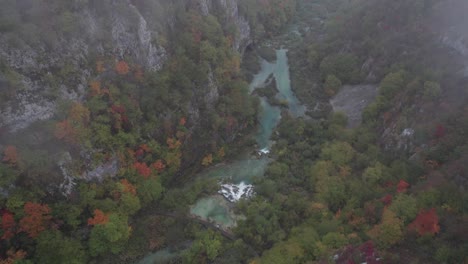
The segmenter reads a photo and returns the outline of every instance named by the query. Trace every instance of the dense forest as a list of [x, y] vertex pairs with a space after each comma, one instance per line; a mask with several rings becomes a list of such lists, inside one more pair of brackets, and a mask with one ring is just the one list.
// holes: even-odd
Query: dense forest
[[[462, 263], [468, 262], [468, 162], [468, 62], [466, 22], [462, 15], [468, 8], [463, 0], [244, 0], [221, 1], [183, 0], [170, 1], [150, 0], [118, 1], [0, 0], [0, 114], [40, 100], [42, 105], [55, 105], [52, 114], [17, 127], [4, 116], [0, 120], [0, 263], [137, 263], [149, 253], [164, 250], [176, 252], [161, 263]], [[274, 145], [268, 155], [271, 159], [264, 176], [253, 179], [254, 196], [229, 205], [239, 217], [235, 227], [226, 229], [190, 216], [189, 209], [197, 200], [217, 192], [220, 184], [214, 179], [197, 177], [199, 172], [232, 161], [242, 152], [255, 150], [254, 135], [258, 129], [258, 114], [262, 111], [258, 97], [251, 94], [249, 83], [261, 67], [260, 60], [275, 61], [274, 49], [287, 48], [293, 91], [308, 110], [306, 116], [297, 118], [290, 115], [283, 102], [281, 120], [273, 134]], [[375, 87], [376, 94], [363, 110], [358, 123], [350, 125], [347, 112], [334, 111], [330, 100], [361, 84]], [[448, 28], [463, 35], [451, 45]], [[265, 89], [260, 96], [273, 97], [276, 91]], [[132, 42], [131, 32], [137, 32], [136, 44]]]

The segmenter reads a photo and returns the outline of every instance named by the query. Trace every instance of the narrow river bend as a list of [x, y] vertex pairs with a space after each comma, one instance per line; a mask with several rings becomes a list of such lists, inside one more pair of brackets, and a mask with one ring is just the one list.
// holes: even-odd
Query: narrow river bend
[[[271, 135], [281, 119], [281, 111], [280, 107], [269, 104], [266, 98], [260, 96], [259, 129], [255, 137], [260, 156], [254, 155], [245, 156], [234, 162], [209, 169], [201, 174], [200, 177], [218, 178], [222, 182], [220, 193], [224, 198], [219, 195], [215, 195], [198, 200], [196, 204], [192, 206], [190, 213], [206, 220], [213, 221], [224, 228], [229, 228], [235, 225], [237, 217], [230, 212], [229, 206], [229, 202], [235, 202], [241, 198], [247, 198], [253, 194], [253, 187], [251, 184], [254, 177], [262, 177], [267, 166], [271, 159], [267, 156], [273, 143], [271, 140]], [[300, 104], [291, 89], [291, 85], [289, 73], [289, 68], [286, 49], [280, 49], [276, 51], [277, 60], [272, 64], [262, 59], [260, 72], [255, 75], [250, 85], [250, 91], [253, 92], [256, 88], [265, 86], [269, 76], [273, 75], [275, 80], [278, 91], [276, 98], [281, 101], [287, 103], [288, 109], [291, 115], [295, 117], [305, 116], [305, 107]]]
[[[267, 166], [272, 160], [268, 155], [273, 143], [271, 139], [272, 134], [281, 119], [281, 107], [270, 105], [265, 97], [260, 97], [259, 128], [255, 138], [258, 147], [257, 151], [259, 155], [246, 155], [228, 164], [222, 164], [205, 170], [197, 177], [213, 178], [217, 179], [221, 182], [219, 194], [200, 199], [190, 208], [190, 214], [198, 217], [204, 220], [214, 222], [219, 228], [228, 229], [235, 226], [237, 220], [243, 217], [236, 215], [231, 210], [232, 204], [242, 198], [247, 198], [254, 194], [254, 187], [252, 184], [254, 178], [263, 176]], [[265, 60], [261, 59], [261, 71], [255, 75], [250, 85], [251, 94], [257, 88], [265, 86], [268, 79], [273, 74], [278, 92], [275, 98], [287, 104], [288, 110], [293, 117], [301, 117], [305, 115], [305, 107], [301, 105], [291, 89], [287, 51], [286, 49], [280, 49], [276, 51], [276, 62], [270, 63]], [[156, 263], [170, 259], [179, 255], [175, 252], [172, 252], [168, 249], [164, 249], [148, 255], [138, 263], [143, 264]]]

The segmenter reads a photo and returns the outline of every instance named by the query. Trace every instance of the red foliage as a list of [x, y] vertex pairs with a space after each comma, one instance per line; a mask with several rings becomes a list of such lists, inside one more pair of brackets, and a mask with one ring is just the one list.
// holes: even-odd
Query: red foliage
[[372, 241], [368, 241], [363, 244], [359, 246], [348, 245], [338, 254], [338, 258], [335, 261], [335, 263], [340, 264], [353, 264], [357, 262], [354, 261], [358, 261], [357, 263], [362, 263], [364, 262], [370, 264], [374, 264], [381, 263], [378, 254], [375, 249], [374, 243]]
[[25, 202], [24, 209], [25, 215], [20, 221], [20, 232], [23, 231], [27, 233], [32, 238], [37, 237], [41, 232], [45, 230], [49, 220], [52, 218], [50, 215], [51, 210], [48, 205], [44, 205], [30, 202]]
[[135, 162], [133, 166], [137, 171], [138, 173], [146, 178], [148, 178], [149, 177], [151, 173], [151, 169], [146, 165], [146, 163]]
[[407, 189], [410, 185], [405, 181], [404, 180], [400, 180], [397, 186], [397, 192], [400, 193], [406, 191]]
[[419, 235], [431, 234], [432, 236], [440, 231], [439, 220], [434, 208], [433, 208], [429, 210], [421, 210], [414, 221], [407, 227], [410, 228], [408, 229], [416, 231]]
[[113, 105], [111, 108], [111, 112], [113, 113], [117, 113], [122, 114], [126, 112], [124, 111], [126, 111], [124, 107], [119, 105]]
[[144, 151], [142, 149], [138, 149], [134, 154], [135, 158], [140, 158], [144, 155]]
[[361, 245], [360, 248], [361, 253], [363, 253], [365, 257], [366, 262], [369, 263], [375, 263], [376, 260], [377, 262], [375, 248], [373, 242], [370, 240]]
[[12, 164], [16, 164], [18, 160], [18, 156], [16, 147], [10, 145], [9, 147], [8, 145], [4, 151], [4, 156], [3, 161]]
[[182, 117], [179, 122], [180, 125], [183, 126], [186, 124], [186, 118], [184, 117]]
[[391, 194], [388, 194], [381, 199], [381, 200], [384, 204], [385, 205], [387, 206], [391, 204], [392, 202], [393, 197], [392, 196]]
[[124, 75], [128, 74], [130, 69], [128, 64], [124, 61], [120, 61], [116, 64], [115, 68], [116, 72], [120, 75]]
[[162, 172], [165, 168], [166, 166], [163, 162], [163, 161], [159, 159], [160, 160], [157, 160], [154, 164], [153, 162], [152, 167], [158, 171], [158, 172]]
[[136, 187], [132, 184], [126, 179], [123, 179], [119, 182], [124, 186], [124, 190], [123, 191], [127, 193], [132, 193], [130, 194], [136, 195]]
[[88, 225], [93, 225], [106, 224], [108, 221], [109, 223], [109, 216], [108, 214], [104, 214], [101, 210], [97, 209], [95, 209], [94, 212], [94, 217], [88, 219]]
[[5, 211], [2, 215], [2, 221], [1, 225], [4, 232], [3, 237], [2, 235], [1, 239], [8, 240], [14, 236], [15, 232], [14, 232], [16, 225], [13, 213], [9, 212], [10, 211]]
[[438, 126], [437, 124], [435, 131], [434, 136], [438, 139], [443, 137], [444, 135], [445, 137], [446, 131], [445, 127], [439, 124]]

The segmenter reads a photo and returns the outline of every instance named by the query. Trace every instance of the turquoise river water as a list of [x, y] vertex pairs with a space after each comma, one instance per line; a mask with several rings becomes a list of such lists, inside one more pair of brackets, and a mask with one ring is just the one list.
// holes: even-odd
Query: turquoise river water
[[[288, 60], [287, 55], [287, 50], [279, 48], [276, 52], [276, 62], [270, 63], [262, 59], [260, 72], [255, 75], [250, 85], [250, 91], [253, 92], [256, 88], [264, 86], [269, 76], [272, 75], [275, 77], [276, 85], [279, 92], [276, 96], [280, 100], [287, 103], [290, 114], [295, 117], [300, 117], [305, 115], [305, 107], [301, 105], [291, 89]], [[217, 178], [222, 182], [231, 186], [239, 187], [248, 186], [252, 188], [251, 184], [254, 177], [262, 177], [268, 164], [272, 160], [266, 155], [250, 155], [229, 163], [216, 166], [201, 173], [198, 177], [204, 177]], [[243, 217], [235, 215], [230, 211], [231, 202], [220, 195], [213, 195], [198, 200], [190, 209], [190, 213], [206, 220], [214, 222], [223, 228], [229, 228], [235, 226], [236, 220]], [[260, 97], [259, 129], [255, 137], [259, 154], [268, 154], [273, 143], [271, 140], [271, 135], [281, 119], [281, 111], [280, 107], [270, 105], [265, 98]], [[139, 263], [141, 264], [154, 263], [165, 260], [174, 255], [165, 249], [149, 255]]]

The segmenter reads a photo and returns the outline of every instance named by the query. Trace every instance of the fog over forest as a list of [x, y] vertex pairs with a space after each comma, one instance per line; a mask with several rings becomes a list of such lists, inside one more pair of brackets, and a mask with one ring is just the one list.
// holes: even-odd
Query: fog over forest
[[468, 0], [27, 0], [0, 0], [0, 264], [160, 263], [267, 264], [335, 263], [339, 264], [410, 263], [468, 263]]

